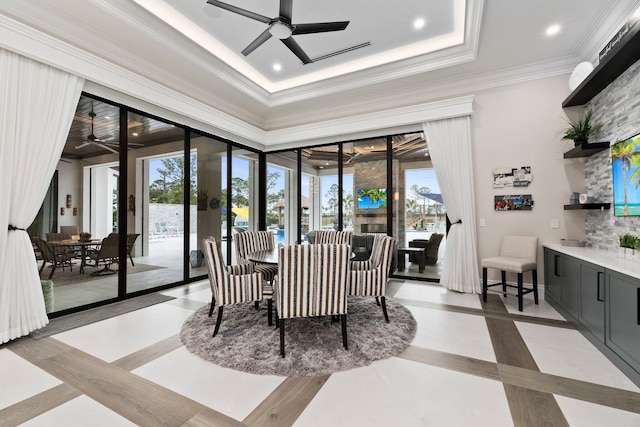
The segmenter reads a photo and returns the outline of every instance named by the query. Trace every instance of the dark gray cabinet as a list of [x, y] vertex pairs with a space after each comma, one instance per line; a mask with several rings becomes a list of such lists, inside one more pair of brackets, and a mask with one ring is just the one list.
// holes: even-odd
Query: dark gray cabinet
[[569, 321], [575, 325], [589, 340], [633, 381], [640, 386], [640, 279], [619, 272], [545, 247], [544, 249], [545, 299]]
[[605, 274], [605, 270], [603, 267], [581, 261], [580, 265], [579, 302], [579, 313], [578, 320], [601, 341], [605, 342], [605, 282], [604, 278]]
[[609, 271], [607, 275], [606, 290], [606, 344], [637, 371], [640, 371], [640, 280], [613, 271]]
[[560, 267], [560, 259], [562, 255], [552, 250], [546, 248], [544, 249], [545, 269], [545, 296], [550, 298], [557, 302], [560, 302], [561, 294], [561, 286], [562, 280], [559, 269]]
[[545, 295], [549, 296], [560, 305], [574, 317], [578, 317], [579, 294], [580, 266], [579, 262], [575, 258], [567, 256], [545, 248]]

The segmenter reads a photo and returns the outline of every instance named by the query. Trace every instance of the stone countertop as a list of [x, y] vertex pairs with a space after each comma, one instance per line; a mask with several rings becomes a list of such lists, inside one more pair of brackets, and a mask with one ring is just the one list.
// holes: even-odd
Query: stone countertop
[[542, 246], [573, 257], [578, 259], [598, 265], [603, 267], [635, 278], [640, 279], [640, 257], [633, 260], [624, 259], [620, 258], [618, 252], [589, 247], [580, 247], [564, 246], [558, 243], [542, 243]]

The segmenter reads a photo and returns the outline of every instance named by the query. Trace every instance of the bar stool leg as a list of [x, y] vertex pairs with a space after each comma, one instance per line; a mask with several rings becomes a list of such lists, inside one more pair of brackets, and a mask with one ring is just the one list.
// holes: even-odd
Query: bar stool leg
[[535, 304], [538, 304], [538, 295], [537, 276], [537, 269], [533, 269], [532, 272], [532, 278], [533, 288], [534, 298]]
[[523, 310], [523, 273], [519, 272], [521, 273], [517, 273], [518, 289], [518, 309], [521, 313]]

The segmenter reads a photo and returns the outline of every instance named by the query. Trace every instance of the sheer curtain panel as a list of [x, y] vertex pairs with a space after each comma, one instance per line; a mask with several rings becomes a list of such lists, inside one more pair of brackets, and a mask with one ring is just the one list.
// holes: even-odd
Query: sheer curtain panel
[[443, 287], [451, 290], [468, 293], [481, 293], [477, 255], [477, 235], [475, 223], [475, 209], [470, 120], [470, 115], [427, 122], [423, 126], [431, 157], [447, 211], [447, 215], [452, 224], [448, 234], [445, 252], [445, 262], [440, 282]]
[[48, 324], [37, 265], [29, 235], [24, 231], [34, 219], [44, 198], [64, 146], [84, 82], [81, 78], [0, 48], [0, 156], [0, 344], [27, 334]]

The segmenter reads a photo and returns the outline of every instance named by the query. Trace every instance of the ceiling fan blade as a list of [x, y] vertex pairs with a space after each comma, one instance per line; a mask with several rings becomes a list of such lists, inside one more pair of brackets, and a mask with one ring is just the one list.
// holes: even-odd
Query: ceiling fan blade
[[342, 21], [338, 22], [318, 23], [299, 24], [295, 24], [292, 35], [307, 34], [326, 32], [339, 31], [345, 30], [350, 21]]
[[111, 147], [104, 144], [99, 144], [102, 148], [106, 148], [105, 149], [114, 153], [118, 154], [118, 151]]
[[217, 0], [207, 0], [207, 3], [211, 5], [216, 6], [234, 13], [268, 24], [271, 20], [271, 19], [262, 15], [240, 8]]
[[91, 144], [91, 142], [86, 142], [80, 145], [74, 147], [77, 149], [79, 149]]
[[244, 56], [248, 55], [265, 42], [271, 37], [271, 33], [269, 32], [269, 28], [268, 28], [262, 33], [254, 40], [241, 52]]
[[291, 23], [292, 15], [292, 0], [280, 0], [280, 3], [279, 16], [284, 19]]
[[291, 50], [292, 54], [293, 53], [305, 64], [311, 63], [313, 62], [310, 58], [291, 36], [289, 38], [280, 40]]

